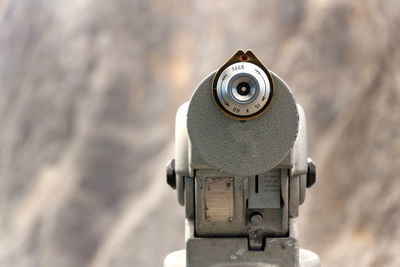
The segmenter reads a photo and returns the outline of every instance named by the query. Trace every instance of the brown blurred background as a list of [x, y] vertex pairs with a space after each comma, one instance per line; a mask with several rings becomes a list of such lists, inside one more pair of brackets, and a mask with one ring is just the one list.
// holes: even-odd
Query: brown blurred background
[[184, 247], [183, 208], [177, 204], [175, 192], [166, 185], [164, 171], [166, 162], [173, 156], [173, 132], [175, 111], [190, 95], [202, 78], [217, 68], [238, 49], [252, 49], [269, 68], [285, 79], [307, 113], [310, 153], [318, 167], [318, 182], [308, 193], [306, 201], [301, 210], [301, 245], [320, 254], [323, 266], [393, 266], [400, 267], [400, 29], [400, 5], [398, 0], [338, 0], [236, 1], [108, 0], [2, 0], [0, 7], [0, 266], [12, 267], [133, 267], [162, 266], [162, 260], [168, 252]]

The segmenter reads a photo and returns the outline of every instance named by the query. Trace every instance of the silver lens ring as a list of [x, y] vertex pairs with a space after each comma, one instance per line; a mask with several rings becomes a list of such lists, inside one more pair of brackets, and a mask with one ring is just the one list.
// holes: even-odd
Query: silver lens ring
[[267, 104], [271, 94], [271, 85], [266, 73], [259, 67], [253, 63], [245, 62], [239, 62], [229, 66], [224, 70], [223, 70], [218, 78], [216, 89], [218, 99], [220, 104], [225, 110], [233, 115], [244, 117], [249, 117], [255, 114], [264, 108]]
[[[231, 93], [234, 100], [243, 104], [252, 102], [258, 95], [259, 91], [259, 85], [257, 81], [252, 76], [245, 73], [239, 73], [230, 79], [230, 80], [227, 87], [226, 88], [228, 93]], [[230, 90], [227, 88], [231, 88]]]

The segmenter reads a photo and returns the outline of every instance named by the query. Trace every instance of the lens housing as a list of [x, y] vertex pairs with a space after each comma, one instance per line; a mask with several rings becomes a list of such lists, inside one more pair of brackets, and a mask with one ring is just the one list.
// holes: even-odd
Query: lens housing
[[214, 92], [214, 97], [220, 109], [232, 117], [239, 119], [248, 119], [256, 117], [264, 111], [270, 102], [272, 95], [272, 83], [268, 73], [265, 72], [263, 68], [253, 63], [247, 62], [237, 62], [225, 67], [217, 78], [216, 84]]

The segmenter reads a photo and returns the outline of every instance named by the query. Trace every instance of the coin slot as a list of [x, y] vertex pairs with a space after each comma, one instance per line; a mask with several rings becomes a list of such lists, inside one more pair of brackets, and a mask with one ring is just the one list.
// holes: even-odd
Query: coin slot
[[257, 174], [255, 177], [255, 193], [258, 194], [259, 190], [259, 177]]

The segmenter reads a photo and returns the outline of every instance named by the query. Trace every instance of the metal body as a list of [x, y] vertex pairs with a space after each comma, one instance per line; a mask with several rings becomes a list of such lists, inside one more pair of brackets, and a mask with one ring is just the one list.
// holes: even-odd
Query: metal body
[[171, 163], [168, 169], [168, 183], [177, 190], [178, 202], [185, 206], [186, 220], [186, 250], [172, 253], [165, 259], [164, 267], [212, 267], [234, 266], [249, 267], [253, 266], [312, 267], [320, 266], [318, 255], [298, 248], [298, 206], [304, 202], [306, 187], [315, 181], [315, 166], [307, 157], [306, 121], [303, 109], [296, 102], [289, 88], [277, 75], [271, 73], [274, 89], [274, 97], [265, 113], [251, 120], [242, 121], [233, 119], [222, 112], [213, 101], [213, 79], [217, 73], [212, 73], [200, 83], [189, 102], [182, 105], [176, 114], [175, 161]]

